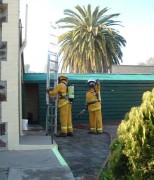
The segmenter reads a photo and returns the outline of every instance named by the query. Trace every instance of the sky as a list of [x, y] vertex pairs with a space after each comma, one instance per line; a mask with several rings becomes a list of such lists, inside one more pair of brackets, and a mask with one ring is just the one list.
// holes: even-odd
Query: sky
[[[122, 65], [137, 65], [142, 62], [144, 62], [150, 58], [154, 56], [154, 1], [152, 0], [89, 0], [20, 0], [20, 17], [22, 21], [23, 31], [23, 35], [25, 28], [25, 9], [26, 3], [28, 6], [28, 15], [27, 38], [27, 45], [24, 51], [24, 63], [30, 65], [30, 71], [37, 72], [44, 72], [47, 61], [48, 52], [49, 48], [49, 44], [51, 40], [51, 35], [49, 34], [54, 34], [58, 35], [60, 32], [55, 29], [51, 28], [51, 22], [55, 27], [55, 22], [60, 19], [64, 17], [64, 10], [67, 9], [75, 10], [75, 6], [78, 5], [87, 7], [88, 4], [90, 4], [93, 11], [98, 5], [102, 9], [106, 7], [109, 9], [106, 14], [120, 13], [119, 17], [113, 20], [119, 20], [124, 27], [115, 27], [119, 32], [127, 41], [126, 46], [122, 48], [123, 57], [123, 61]], [[24, 41], [24, 35], [23, 38]]]

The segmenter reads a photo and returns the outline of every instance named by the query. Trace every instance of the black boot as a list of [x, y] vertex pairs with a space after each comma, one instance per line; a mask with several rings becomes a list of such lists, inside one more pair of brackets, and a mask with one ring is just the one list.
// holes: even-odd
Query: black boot
[[71, 136], [72, 138], [73, 134], [74, 133], [70, 132], [66, 134], [68, 135], [66, 136]]
[[65, 133], [61, 133], [57, 135], [55, 136], [57, 137], [67, 137], [67, 134]]
[[98, 135], [102, 134], [104, 132], [97, 132]]
[[90, 131], [86, 132], [89, 134], [96, 134], [96, 132]]

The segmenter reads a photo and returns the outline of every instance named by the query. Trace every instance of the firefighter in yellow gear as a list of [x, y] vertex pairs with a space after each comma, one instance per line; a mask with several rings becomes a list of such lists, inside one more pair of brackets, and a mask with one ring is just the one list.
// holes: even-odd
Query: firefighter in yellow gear
[[87, 133], [102, 134], [103, 130], [102, 120], [101, 105], [100, 88], [100, 84], [99, 80], [94, 81], [96, 80], [89, 79], [87, 83], [89, 87], [89, 89], [86, 94], [86, 107], [84, 108], [88, 109], [89, 113], [90, 129], [91, 130]]
[[46, 91], [50, 94], [49, 95], [53, 96], [58, 94], [58, 106], [60, 114], [60, 119], [61, 131], [59, 135], [56, 136], [59, 137], [73, 136], [73, 132], [72, 117], [72, 102], [69, 101], [68, 96], [68, 86], [67, 88], [68, 82], [68, 78], [64, 75], [60, 75], [58, 79], [59, 81], [58, 85], [52, 90], [47, 89]]

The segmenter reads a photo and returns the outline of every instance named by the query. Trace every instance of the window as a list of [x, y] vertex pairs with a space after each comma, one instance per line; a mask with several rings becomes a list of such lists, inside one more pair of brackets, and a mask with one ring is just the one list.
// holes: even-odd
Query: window
[[6, 101], [6, 82], [4, 81], [0, 81], [0, 102], [5, 101]]

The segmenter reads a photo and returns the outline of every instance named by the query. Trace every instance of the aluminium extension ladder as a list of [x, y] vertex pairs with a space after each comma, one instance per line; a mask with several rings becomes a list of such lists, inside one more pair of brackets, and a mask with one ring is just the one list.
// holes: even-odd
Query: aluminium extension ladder
[[[53, 143], [53, 138], [54, 134], [57, 134], [57, 120], [58, 102], [58, 96], [54, 96], [54, 97], [48, 95], [48, 93], [46, 93], [46, 103], [47, 107], [46, 118], [46, 135], [49, 135], [49, 130], [52, 138], [52, 145]], [[54, 48], [58, 45], [56, 44], [51, 42], [50, 44], [51, 48], [50, 46], [51, 52], [49, 49], [48, 54], [47, 71], [47, 75], [46, 88], [49, 89], [51, 88], [52, 89], [57, 86], [58, 82], [58, 61], [59, 59], [58, 54]], [[54, 87], [51, 87], [51, 83], [52, 85]], [[51, 78], [51, 74], [52, 72], [52, 76]], [[53, 34], [52, 36], [54, 36]]]

